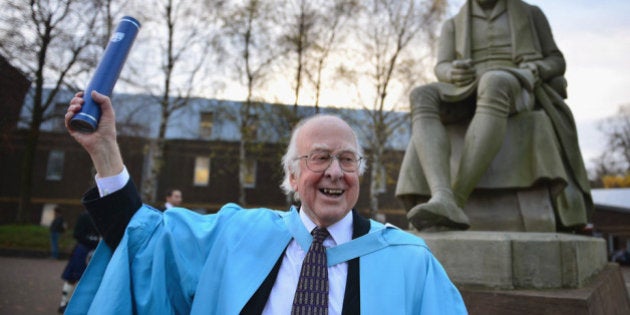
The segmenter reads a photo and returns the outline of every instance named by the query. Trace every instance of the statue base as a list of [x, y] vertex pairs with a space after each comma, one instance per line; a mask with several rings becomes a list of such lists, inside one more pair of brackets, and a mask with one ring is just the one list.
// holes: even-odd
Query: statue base
[[542, 314], [601, 315], [630, 314], [630, 302], [623, 277], [617, 264], [611, 263], [604, 267], [585, 287], [574, 289], [530, 290], [489, 290], [460, 287], [460, 291], [466, 304], [469, 314], [473, 315], [478, 314], [514, 315], [521, 314]]
[[607, 263], [605, 240], [599, 238], [559, 233], [492, 232], [469, 231], [465, 232], [415, 233], [424, 240], [444, 267], [452, 281], [458, 286], [471, 314], [630, 314], [630, 300], [618, 265]]

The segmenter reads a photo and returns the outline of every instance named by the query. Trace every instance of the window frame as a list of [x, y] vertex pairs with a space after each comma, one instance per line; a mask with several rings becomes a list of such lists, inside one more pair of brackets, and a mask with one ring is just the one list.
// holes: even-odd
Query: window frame
[[48, 181], [61, 181], [63, 178], [64, 167], [65, 161], [65, 150], [53, 149], [49, 151], [48, 156], [46, 167], [46, 171], [45, 178]]

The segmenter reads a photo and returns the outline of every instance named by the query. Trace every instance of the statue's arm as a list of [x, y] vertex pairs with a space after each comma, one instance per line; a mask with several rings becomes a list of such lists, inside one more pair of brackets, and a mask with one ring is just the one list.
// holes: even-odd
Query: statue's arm
[[437, 55], [437, 63], [434, 69], [434, 71], [438, 81], [442, 82], [451, 83], [452, 78], [449, 76], [452, 68], [452, 63], [456, 58], [454, 24], [452, 20], [447, 20], [443, 24], [438, 42]]
[[451, 83], [457, 86], [464, 86], [474, 82], [476, 74], [471, 59], [463, 59], [463, 56], [458, 55], [455, 45], [455, 29], [453, 20], [447, 20], [443, 25], [441, 34], [438, 43], [438, 61], [434, 70], [439, 82]]
[[547, 81], [552, 78], [564, 75], [566, 67], [565, 60], [561, 52], [558, 48], [553, 37], [550, 25], [542, 10], [536, 6], [531, 6], [530, 9], [532, 18], [540, 43], [541, 51], [543, 55], [543, 59], [535, 62], [537, 66], [538, 74], [543, 81]]

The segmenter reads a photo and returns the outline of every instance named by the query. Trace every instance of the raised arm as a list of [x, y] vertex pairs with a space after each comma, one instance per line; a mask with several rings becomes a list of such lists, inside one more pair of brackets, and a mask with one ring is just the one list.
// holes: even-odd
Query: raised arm
[[[83, 133], [72, 129], [69, 123], [71, 118], [79, 111], [84, 101], [82, 92], [78, 92], [71, 101], [65, 117], [65, 124], [70, 134], [89, 154], [97, 172], [97, 184], [99, 179], [116, 177], [124, 179], [123, 171], [124, 167], [122, 158], [116, 138], [115, 114], [109, 97], [95, 92], [91, 95], [94, 101], [101, 106], [102, 113], [100, 122], [96, 131], [92, 133]], [[125, 182], [121, 182], [121, 187], [107, 187], [112, 190], [100, 192], [100, 189], [92, 189], [85, 194], [82, 200], [83, 204], [89, 212], [99, 232], [103, 237], [106, 243], [113, 249], [117, 247], [132, 216], [142, 203], [136, 189], [130, 179]]]

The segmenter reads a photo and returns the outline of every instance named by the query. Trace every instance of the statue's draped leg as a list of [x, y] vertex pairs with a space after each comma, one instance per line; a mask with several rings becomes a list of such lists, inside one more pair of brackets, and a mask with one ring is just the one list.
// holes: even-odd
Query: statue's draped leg
[[524, 91], [518, 79], [510, 72], [500, 71], [489, 71], [483, 74], [479, 80], [476, 110], [465, 136], [463, 149], [458, 171], [453, 183], [453, 188], [457, 203], [460, 207], [464, 206], [468, 198], [494, 159], [501, 147], [506, 133], [508, 116], [518, 108], [527, 108], [523, 100]]
[[482, 113], [477, 113], [471, 122], [466, 133], [463, 149], [458, 171], [453, 184], [453, 189], [457, 204], [463, 208], [469, 196], [472, 192], [481, 178], [484, 174], [500, 149], [505, 136], [507, 125], [507, 117], [498, 117], [494, 115]]

